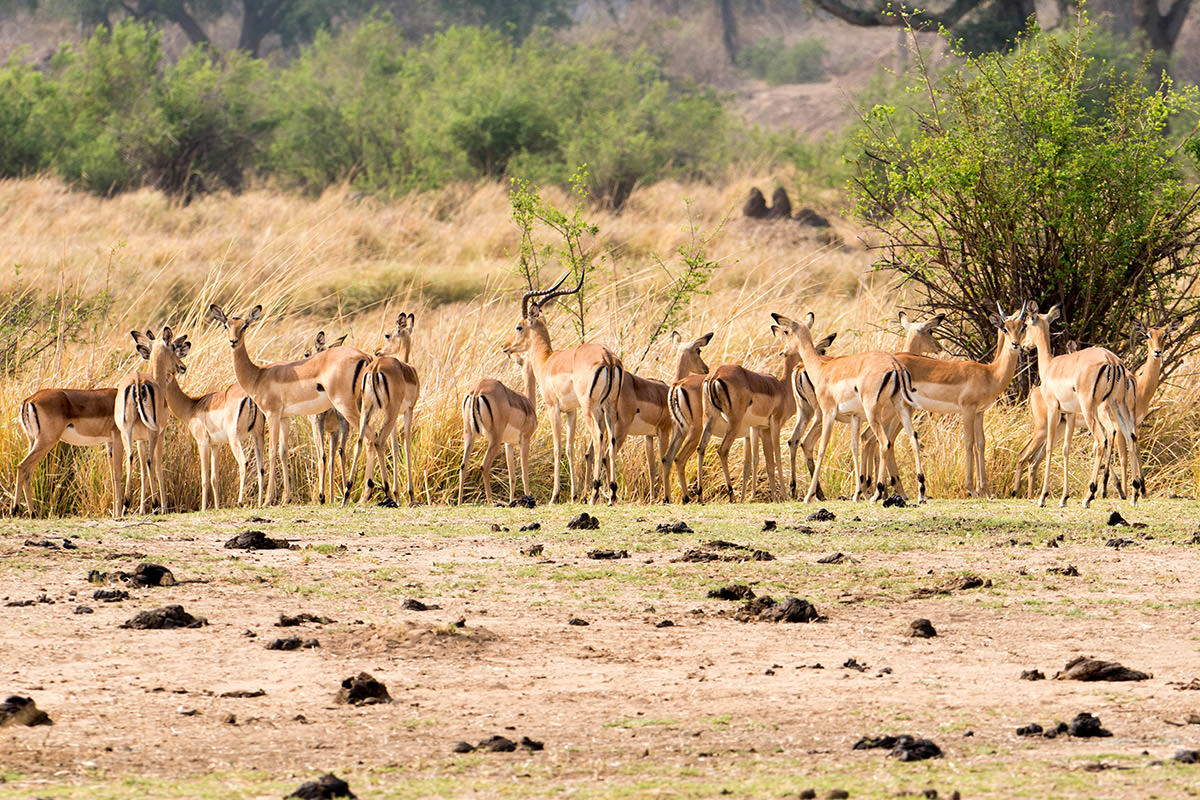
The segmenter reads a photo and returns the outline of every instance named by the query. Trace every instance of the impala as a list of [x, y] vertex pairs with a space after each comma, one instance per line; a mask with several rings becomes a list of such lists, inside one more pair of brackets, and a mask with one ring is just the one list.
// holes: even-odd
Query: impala
[[220, 509], [216, 445], [228, 445], [238, 465], [238, 506], [244, 502], [247, 460], [247, 439], [253, 445], [258, 485], [258, 505], [262, 504], [263, 497], [265, 417], [238, 384], [234, 383], [222, 390], [195, 397], [186, 394], [179, 385], [177, 376], [186, 372], [184, 361], [192, 346], [186, 334], [175, 337], [170, 327], [163, 327], [160, 339], [151, 331], [131, 331], [138, 351], [148, 353], [150, 373], [164, 394], [167, 406], [194, 438], [198, 449], [201, 485], [201, 511], [207, 510], [210, 492], [214, 508]]
[[526, 292], [522, 299], [521, 319], [518, 323], [513, 337], [504, 348], [505, 354], [524, 353], [532, 364], [550, 419], [554, 442], [554, 486], [549, 503], [557, 503], [560, 482], [562, 442], [561, 416], [566, 414], [568, 439], [567, 453], [572, 499], [576, 499], [575, 446], [576, 412], [582, 411], [591, 436], [593, 448], [600, 455], [593, 462], [591, 501], [596, 502], [599, 497], [602, 471], [606, 463], [609, 486], [609, 504], [614, 503], [617, 489], [615, 472], [616, 404], [626, 374], [620, 359], [607, 348], [596, 343], [586, 343], [570, 349], [556, 351], [552, 348], [548, 331], [542, 318], [544, 310], [558, 297], [576, 294], [581, 290], [583, 275], [575, 288], [569, 291], [559, 290], [569, 273], [548, 290]]
[[[237, 381], [267, 418], [270, 437], [266, 502], [273, 503], [275, 499], [275, 466], [277, 457], [281, 464], [283, 479], [283, 503], [290, 503], [290, 482], [287, 464], [289, 417], [299, 415], [313, 415], [334, 407], [353, 427], [358, 425], [359, 415], [355, 387], [371, 358], [355, 348], [344, 346], [331, 348], [305, 359], [263, 366], [252, 361], [246, 349], [246, 330], [262, 316], [262, 305], [257, 305], [244, 317], [229, 317], [215, 304], [210, 306], [210, 317], [225, 326], [228, 333]], [[351, 475], [347, 477], [347, 487], [353, 479]]]
[[[643, 436], [644, 440], [651, 498], [655, 496], [656, 463], [660, 465], [667, 451], [675, 423], [669, 404], [669, 386], [663, 381], [643, 378], [627, 372], [617, 402], [617, 432], [615, 449], [619, 452], [628, 436]], [[677, 382], [691, 374], [705, 374], [709, 369], [698, 354], [707, 341], [694, 347], [684, 345], [678, 331], [671, 333], [677, 354], [676, 367], [673, 381]], [[591, 453], [590, 447], [584, 462], [590, 465]], [[654, 450], [655, 438], [658, 442], [659, 451], [656, 458]]]
[[[859, 459], [859, 437], [861, 421], [865, 420], [881, 444], [882, 454], [886, 460], [894, 444], [885, 430], [882, 409], [890, 406], [911, 438], [917, 474], [919, 503], [926, 500], [926, 489], [918, 438], [912, 426], [911, 414], [915, 406], [909, 373], [893, 355], [881, 352], [869, 352], [825, 359], [817, 351], [810, 334], [814, 316], [810, 311], [803, 322], [797, 322], [777, 314], [772, 315], [782, 335], [796, 337], [800, 356], [812, 382], [821, 416], [821, 438], [812, 480], [804, 502], [812, 502], [834, 424], [840, 414], [850, 414], [851, 450], [854, 463], [856, 501], [862, 489], [862, 475]], [[879, 481], [874, 498], [883, 496], [884, 485]]]
[[493, 502], [491, 485], [492, 465], [501, 447], [504, 446], [508, 471], [509, 503], [513, 502], [515, 495], [514, 445], [520, 447], [522, 487], [525, 495], [529, 495], [528, 460], [530, 443], [537, 426], [536, 403], [536, 380], [531, 362], [516, 356], [523, 366], [525, 394], [517, 393], [498, 380], [487, 378], [479, 380], [465, 396], [462, 404], [464, 448], [459, 474], [458, 505], [463, 503], [463, 491], [469, 457], [476, 438], [482, 435], [489, 443], [483, 458], [482, 469], [486, 501], [489, 505]]
[[[992, 313], [989, 320], [998, 332], [996, 351], [991, 361], [984, 363], [968, 360], [945, 360], [904, 352], [895, 355], [910, 372], [917, 406], [931, 413], [959, 415], [963, 426], [963, 447], [966, 466], [965, 484], [970, 496], [986, 496], [988, 492], [985, 457], [984, 411], [994, 403], [1011, 382], [1015, 372], [1021, 348], [1027, 311], [1024, 306], [1009, 316], [1004, 315], [1003, 309], [997, 305], [1000, 314]], [[887, 427], [890, 435], [895, 436], [897, 420], [888, 420]], [[874, 442], [869, 442], [863, 451], [869, 456], [873, 451]]]
[[[319, 503], [324, 503], [327, 497], [332, 500], [333, 494], [335, 462], [340, 462], [341, 472], [344, 481], [346, 474], [346, 446], [349, 436], [349, 422], [333, 408], [312, 416], [313, 437], [317, 452], [318, 476], [317, 498]], [[344, 345], [347, 335], [342, 336], [329, 346], [324, 331], [320, 331], [316, 335], [313, 348], [305, 352], [304, 358], [308, 358], [315, 353], [323, 352], [330, 347], [338, 347]]]
[[936, 355], [944, 351], [943, 347], [932, 335], [933, 331], [944, 321], [946, 315], [940, 313], [927, 320], [910, 320], [905, 311], [900, 311], [898, 316], [901, 327], [904, 332], [904, 338], [902, 352], [920, 355]]
[[[674, 422], [672, 436], [662, 459], [663, 475], [663, 503], [670, 503], [670, 472], [672, 465], [677, 472], [682, 502], [689, 502], [690, 496], [685, 478], [685, 463], [692, 453], [696, 452], [701, 439], [704, 423], [702, 392], [708, 369], [700, 354], [701, 349], [711, 342], [714, 333], [709, 333], [693, 341], [687, 341], [677, 332], [673, 332], [672, 339], [679, 353], [680, 366], [687, 358], [690, 373], [680, 377], [678, 369], [676, 379], [668, 389], [668, 408]], [[703, 457], [701, 453], [698, 466], [698, 485], [702, 483]], [[697, 495], [702, 499], [702, 491]]]
[[124, 456], [123, 442], [115, 420], [115, 402], [118, 391], [114, 388], [96, 389], [42, 389], [24, 399], [20, 406], [19, 422], [29, 441], [29, 451], [17, 467], [12, 514], [18, 514], [23, 493], [28, 513], [33, 514], [33, 499], [30, 485], [32, 472], [55, 444], [61, 441], [74, 446], [105, 445], [109, 459], [113, 498], [113, 517], [119, 517], [122, 512], [121, 474]]
[[[343, 505], [348, 502], [352, 479], [360, 451], [365, 448], [365, 483], [359, 504], [367, 504], [374, 487], [373, 478], [375, 462], [379, 462], [386, 504], [396, 504], [399, 490], [398, 421], [403, 418], [404, 445], [407, 475], [407, 499], [410, 504], [415, 503], [411, 448], [413, 410], [420, 393], [419, 379], [415, 369], [407, 363], [411, 352], [411, 334], [415, 321], [414, 315], [401, 313], [397, 317], [395, 329], [385, 334], [386, 343], [362, 374], [360, 389], [360, 415], [359, 434], [347, 479]], [[391, 486], [387, 477], [387, 461], [384, 447], [390, 440], [393, 468]]]
[[[796, 458], [798, 448], [803, 450], [809, 474], [813, 475], [815, 449], [820, 437], [820, 411], [816, 398], [815, 387], [804, 368], [800, 365], [792, 370], [789, 381], [797, 412], [797, 422], [788, 441], [791, 466], [789, 496], [795, 497], [797, 482], [797, 469]], [[785, 335], [774, 326], [772, 330], [783, 337], [785, 352], [790, 349], [799, 360], [798, 342], [795, 337]], [[837, 336], [833, 332], [815, 344], [818, 355], [824, 357], [828, 348]], [[825, 499], [818, 481], [816, 497]], [[849, 418], [838, 418], [844, 422]]]
[[[128, 509], [131, 502], [129, 494], [135, 457], [133, 443], [137, 443], [140, 480], [139, 485], [139, 514], [145, 514], [146, 489], [149, 484], [151, 498], [157, 493], [160, 511], [165, 513], [167, 509], [162, 460], [165, 428], [167, 417], [163, 393], [160, 387], [148, 373], [134, 371], [117, 384], [117, 397], [114, 408], [114, 420], [121, 437], [127, 461], [123, 502], [123, 508]], [[142, 353], [139, 347], [139, 354], [148, 360], [149, 352]]]
[[[1128, 457], [1133, 459], [1133, 501], [1144, 486], [1133, 427], [1133, 413], [1128, 407], [1125, 386], [1127, 372], [1117, 357], [1105, 348], [1092, 347], [1055, 357], [1050, 354], [1049, 325], [1061, 314], [1061, 306], [1056, 305], [1045, 314], [1039, 314], [1036, 303], [1029, 301], [1023, 347], [1036, 350], [1043, 397], [1046, 401], [1047, 453], [1052, 452], [1055, 445], [1060, 414], [1067, 415], [1063, 451], [1064, 488], [1061, 503], [1064, 507], [1069, 496], [1069, 456], [1077, 415], [1081, 415], [1094, 440], [1093, 470], [1083, 505], [1087, 507], [1095, 496], [1100, 468], [1110, 435], [1120, 437], [1122, 472], [1126, 470]], [[1050, 459], [1046, 459], [1042, 488], [1038, 503], [1043, 506], [1049, 489]]]

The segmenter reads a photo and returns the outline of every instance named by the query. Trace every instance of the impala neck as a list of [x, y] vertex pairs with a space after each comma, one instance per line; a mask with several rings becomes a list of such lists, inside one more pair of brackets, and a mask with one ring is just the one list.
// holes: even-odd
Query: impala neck
[[233, 358], [235, 375], [239, 384], [248, 392], [250, 386], [254, 385], [263, 370], [251, 360], [246, 349], [246, 341], [244, 330], [238, 342], [233, 349]]
[[999, 332], [996, 352], [992, 360], [987, 366], [995, 384], [1002, 389], [1010, 383], [1015, 373], [1018, 362], [1020, 347], [1014, 348], [1009, 344], [1007, 336], [1003, 332]]
[[176, 417], [182, 420], [187, 420], [191, 415], [197, 399], [186, 394], [178, 384], [176, 373], [172, 370], [168, 369], [156, 359], [151, 368], [151, 374], [156, 383], [163, 389], [167, 406]]
[[820, 355], [816, 350], [809, 330], [803, 325], [798, 325], [797, 336], [799, 347], [798, 357], [803, 364], [805, 370], [814, 382], [818, 381], [823, 363]]
[[537, 389], [537, 380], [533, 364], [531, 359], [526, 359], [523, 366], [524, 388], [524, 393], [530, 404], [533, 409], [537, 407], [536, 393]]
[[1037, 352], [1039, 376], [1044, 381], [1049, 371], [1049, 366], [1052, 359], [1049, 342], [1048, 326], [1038, 325], [1033, 328], [1033, 336]]
[[1154, 357], [1152, 350], [1148, 355], [1145, 363], [1137, 375], [1136, 380], [1136, 397], [1138, 409], [1145, 408], [1157, 390], [1161, 377], [1162, 357]]
[[802, 359], [800, 353], [792, 352], [784, 352], [784, 361], [783, 372], [780, 379], [786, 384], [795, 368], [801, 364]]
[[549, 333], [544, 324], [539, 319], [535, 324], [531, 324], [529, 332], [531, 343], [529, 348], [527, 361], [532, 369], [536, 372], [540, 382], [545, 383], [544, 371], [546, 362], [553, 354]]

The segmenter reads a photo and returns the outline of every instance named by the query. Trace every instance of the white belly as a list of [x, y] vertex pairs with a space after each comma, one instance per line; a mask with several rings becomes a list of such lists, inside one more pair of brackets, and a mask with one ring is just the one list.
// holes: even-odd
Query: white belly
[[64, 431], [61, 437], [61, 441], [71, 445], [80, 446], [93, 446], [108, 443], [111, 439], [107, 436], [95, 437], [82, 435], [72, 427], [68, 427]]
[[284, 407], [284, 416], [309, 416], [317, 414], [330, 409], [333, 406], [327, 396], [322, 393], [308, 400], [294, 403]]

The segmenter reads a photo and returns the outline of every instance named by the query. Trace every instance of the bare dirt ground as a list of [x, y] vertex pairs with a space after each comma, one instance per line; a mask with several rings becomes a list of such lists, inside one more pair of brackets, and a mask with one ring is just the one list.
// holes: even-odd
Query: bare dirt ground
[[[918, 510], [829, 502], [835, 522], [806, 522], [814, 506], [778, 505], [599, 508], [597, 531], [566, 531], [577, 508], [266, 509], [258, 523], [246, 509], [132, 521], [0, 521], [0, 693], [30, 696], [55, 720], [52, 727], [0, 728], [0, 798], [279, 797], [326, 770], [345, 778], [359, 797], [795, 797], [811, 786], [820, 798], [839, 787], [857, 799], [937, 790], [939, 797], [1192, 797], [1200, 793], [1200, 767], [1168, 760], [1178, 749], [1199, 747], [1200, 691], [1180, 688], [1199, 677], [1200, 544], [1192, 544], [1200, 503], [1157, 499], [1123, 514], [1146, 528], [1109, 528], [1104, 521], [1115, 504], [1042, 510], [1025, 501], [935, 501]], [[827, 619], [808, 624], [735, 621], [738, 603], [706, 598], [707, 590], [737, 581], [763, 596], [808, 598]], [[1050, 678], [1078, 654], [1111, 660], [1154, 675], [1144, 682], [1111, 683], [1020, 680], [1022, 670], [1038, 668]], [[910, 764], [852, 745], [862, 736], [887, 733], [931, 737], [944, 757]], [[146, 588], [88, 583], [89, 570], [130, 571], [143, 560], [166, 565], [180, 582], [176, 586]], [[684, 563], [673, 559], [715, 537], [769, 550], [774, 561]], [[1098, 715], [1111, 739], [1017, 737], [1017, 726], [1065, 721], [1084, 711]], [[208, 627], [177, 630], [120, 629], [136, 612], [169, 604], [208, 619]], [[386, 683], [394, 703], [354, 707], [332, 702], [342, 680], [362, 670]], [[453, 747], [495, 735], [544, 741], [541, 752], [455, 754]], [[292, 540], [297, 549], [248, 552], [224, 549], [224, 540], [249, 527]], [[922, 597], [927, 590], [970, 572], [992, 585]], [[292, 635], [319, 640], [319, 648], [267, 651], [268, 640]], [[280, 629], [278, 616], [299, 611], [334, 620]], [[910, 621], [931, 619], [937, 638], [907, 637]], [[126, 588], [131, 597], [115, 603], [92, 599], [100, 588]], [[586, 553], [597, 548], [626, 549], [629, 559], [593, 560]], [[655, 523], [686, 520], [695, 533], [657, 533]], [[75, 550], [26, 543], [66, 538]], [[849, 560], [821, 565], [816, 559], [840, 550]], [[403, 608], [410, 597], [435, 608], [422, 612]], [[259, 691], [258, 697], [221, 697], [222, 692]], [[1115, 536], [1133, 542], [1119, 549], [1104, 544]], [[1077, 577], [1047, 572], [1071, 564]], [[539, 542], [542, 555], [520, 553]]]

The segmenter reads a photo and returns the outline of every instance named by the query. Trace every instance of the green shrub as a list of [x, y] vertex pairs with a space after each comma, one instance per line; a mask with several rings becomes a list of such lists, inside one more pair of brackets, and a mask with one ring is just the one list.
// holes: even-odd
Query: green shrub
[[52, 156], [55, 132], [46, 125], [45, 110], [54, 105], [55, 85], [30, 66], [13, 59], [0, 70], [0, 177], [13, 177], [37, 172], [49, 165]]
[[821, 40], [810, 37], [799, 40], [787, 47], [781, 39], [773, 38], [759, 39], [738, 54], [739, 65], [752, 76], [766, 81], [771, 85], [819, 81], [825, 77], [824, 61], [829, 53]]
[[1121, 348], [1129, 342], [1131, 319], [1186, 318], [1190, 331], [1200, 329], [1200, 286], [1196, 278], [1200, 251], [1200, 198], [1183, 176], [1176, 155], [1183, 143], [1170, 134], [1169, 122], [1184, 118], [1193, 132], [1200, 105], [1195, 87], [1179, 90], [1168, 81], [1150, 85], [1144, 72], [1129, 73], [1096, 60], [1092, 26], [1083, 17], [1072, 31], [1054, 35], [1031, 29], [1010, 54], [969, 58], [953, 72], [922, 76], [926, 112], [916, 112], [920, 125], [914, 130], [894, 106], [874, 105], [860, 130], [859, 173], [850, 187], [860, 214], [887, 237], [880, 265], [895, 270], [921, 293], [925, 305], [950, 314], [949, 337], [975, 358], [987, 355], [995, 341], [989, 317], [998, 301], [1008, 307], [1032, 297], [1043, 307], [1062, 301], [1067, 334], [1075, 340]]

